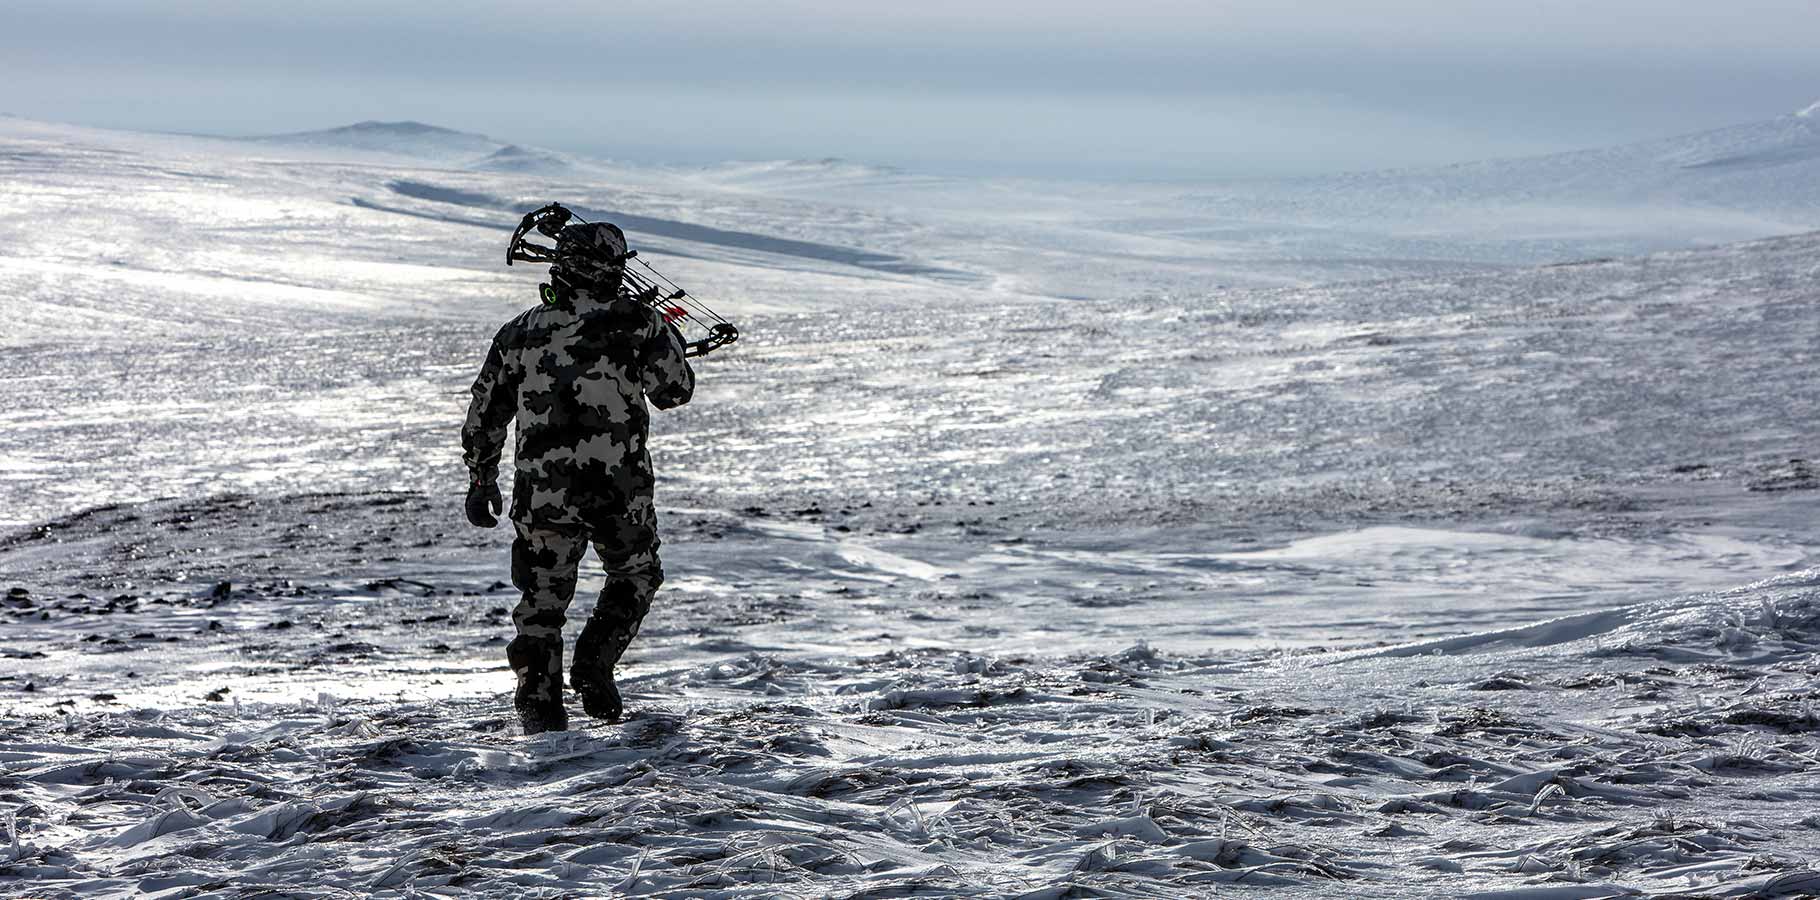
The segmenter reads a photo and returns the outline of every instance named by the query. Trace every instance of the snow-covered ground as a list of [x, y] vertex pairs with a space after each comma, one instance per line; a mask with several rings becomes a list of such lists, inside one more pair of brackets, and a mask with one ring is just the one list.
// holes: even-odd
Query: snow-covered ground
[[[1815, 159], [1796, 118], [1681, 142], [1688, 179], [1733, 172], [1722, 197], [1674, 182], [1675, 205], [1604, 194], [1624, 229], [1539, 229], [1527, 244], [1447, 232], [1443, 212], [1361, 215], [1321, 239], [1294, 185], [1243, 188], [1255, 216], [1306, 217], [1290, 239], [1211, 227], [1204, 186], [1080, 187], [935, 179], [830, 161], [667, 171], [587, 161], [421, 127], [372, 126], [254, 141], [120, 134], [0, 118], [0, 823], [0, 894], [35, 896], [473, 895], [1190, 896], [1257, 890], [1295, 896], [1771, 896], [1818, 892], [1820, 541], [1816, 539], [1820, 233], [1590, 262], [1613, 245], [1688, 246], [1704, 209], [1752, 219], [1751, 237], [1820, 224], [1784, 191]], [[669, 581], [628, 661], [629, 720], [525, 739], [510, 716], [505, 537], [461, 522], [456, 434], [466, 387], [492, 329], [529, 300], [538, 273], [500, 265], [514, 213], [554, 197], [623, 221], [647, 257], [741, 323], [742, 343], [701, 361], [697, 402], [658, 419], [656, 442]], [[1470, 167], [1448, 196], [1505, 204], [1557, 160]], [[1610, 151], [1602, 183], [1661, 184], [1663, 152]], [[1401, 172], [1309, 194], [1332, 206], [1391, 196], [1417, 177]], [[1424, 221], [1433, 254], [1387, 254]], [[1545, 246], [1559, 264], [1510, 268]]]

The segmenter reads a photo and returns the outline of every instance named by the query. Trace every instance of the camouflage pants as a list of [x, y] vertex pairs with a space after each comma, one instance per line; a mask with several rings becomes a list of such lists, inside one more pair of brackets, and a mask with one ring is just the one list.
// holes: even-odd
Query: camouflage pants
[[[515, 522], [517, 537], [512, 546], [512, 582], [523, 594], [512, 615], [519, 636], [539, 641], [555, 640], [560, 648], [561, 632], [576, 588], [580, 563], [590, 542], [590, 531], [583, 527], [550, 528]], [[638, 528], [635, 540], [624, 540], [625, 535], [596, 531], [593, 546], [608, 576], [590, 618], [603, 625], [635, 635], [663, 579], [655, 530]]]

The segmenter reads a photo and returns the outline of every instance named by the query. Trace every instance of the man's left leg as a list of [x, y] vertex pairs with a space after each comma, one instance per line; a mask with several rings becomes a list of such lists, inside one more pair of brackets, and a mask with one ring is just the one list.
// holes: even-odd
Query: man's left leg
[[595, 550], [606, 570], [606, 582], [593, 610], [577, 640], [570, 681], [589, 716], [617, 722], [623, 713], [623, 703], [614, 678], [614, 668], [637, 633], [664, 578], [657, 552], [659, 545], [655, 529], [635, 520], [613, 529], [596, 530]]

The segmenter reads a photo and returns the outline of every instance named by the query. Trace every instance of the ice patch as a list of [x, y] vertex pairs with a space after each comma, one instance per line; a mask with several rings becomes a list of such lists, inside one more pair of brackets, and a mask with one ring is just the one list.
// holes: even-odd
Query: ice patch
[[840, 558], [855, 565], [909, 578], [931, 581], [937, 580], [952, 574], [949, 570], [885, 551], [878, 548], [849, 541], [844, 541], [837, 544], [834, 551]]

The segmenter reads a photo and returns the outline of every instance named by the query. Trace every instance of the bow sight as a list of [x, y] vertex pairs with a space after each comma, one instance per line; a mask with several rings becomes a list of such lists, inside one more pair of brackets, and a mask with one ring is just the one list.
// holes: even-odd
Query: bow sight
[[[694, 340], [684, 339], [685, 357], [697, 357], [737, 341], [739, 334], [737, 327], [643, 261], [634, 250], [617, 257], [580, 247], [565, 247], [561, 253], [592, 253], [600, 264], [621, 268], [622, 274], [621, 294], [653, 308], [682, 336], [684, 328], [692, 325], [704, 335]], [[507, 254], [508, 267], [517, 261], [554, 264], [558, 262], [558, 248], [535, 243], [527, 239], [533, 230], [562, 244], [561, 233], [572, 219], [586, 223], [560, 204], [551, 203], [525, 215], [515, 230]], [[634, 261], [669, 288], [667, 292], [650, 278], [633, 271], [628, 264]], [[555, 296], [555, 289], [546, 284], [540, 286], [541, 296], [547, 300]]]

